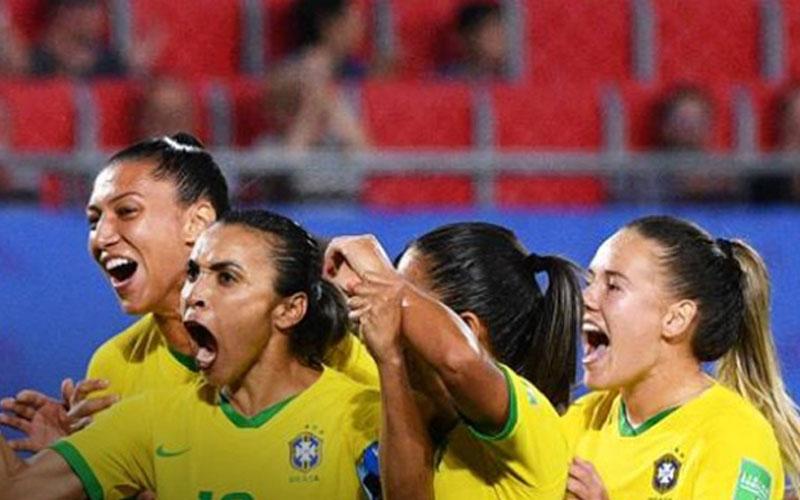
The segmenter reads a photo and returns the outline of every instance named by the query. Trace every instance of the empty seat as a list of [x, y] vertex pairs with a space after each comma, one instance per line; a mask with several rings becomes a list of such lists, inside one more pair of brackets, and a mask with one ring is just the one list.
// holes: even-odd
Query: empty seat
[[689, 80], [707, 82], [741, 80], [748, 81], [759, 76], [759, 17], [757, 0], [712, 0], [694, 1], [654, 0], [657, 31], [656, 53], [658, 72], [657, 78], [663, 81]]
[[475, 198], [474, 187], [470, 176], [457, 174], [415, 173], [408, 174], [378, 174], [370, 176], [366, 179], [362, 188], [361, 199], [363, 203], [388, 208], [398, 209], [402, 208], [439, 207], [447, 206], [454, 207], [471, 205]]
[[267, 121], [264, 110], [265, 102], [265, 83], [259, 79], [241, 78], [231, 84], [230, 89], [232, 115], [233, 121], [233, 142], [235, 146], [246, 147], [255, 145], [263, 135], [270, 130], [270, 125]]
[[492, 92], [496, 126], [495, 135], [496, 145], [501, 148], [515, 148], [549, 150], [596, 150], [601, 147], [602, 137], [602, 126], [598, 90], [592, 85], [536, 85], [510, 86], [503, 85], [495, 87]]
[[568, 174], [563, 175], [555, 174], [526, 174], [506, 173], [499, 176], [495, 183], [495, 201], [498, 206], [511, 208], [554, 205], [561, 206], [597, 206], [607, 201], [607, 193], [604, 181], [592, 175]]
[[607, 0], [600, 2], [570, 2], [567, 8], [563, 0], [528, 0], [524, 3], [526, 17], [528, 48], [528, 68], [532, 77], [538, 81], [555, 79], [576, 81], [597, 80], [602, 81], [628, 78], [631, 73], [631, 20], [630, 5], [627, 0]]
[[5, 10], [18, 35], [28, 42], [35, 40], [42, 30], [45, 19], [45, 4], [44, 0], [4, 0], [4, 6], [0, 7], [0, 12]]
[[158, 73], [176, 76], [191, 77], [211, 76], [216, 77], [233, 75], [238, 72], [240, 60], [241, 38], [241, 19], [240, 2], [236, 0], [195, 0], [188, 4], [172, 0], [138, 0], [130, 2], [133, 13], [134, 36], [145, 37], [149, 35], [164, 36], [163, 47], [156, 62], [155, 69]]
[[73, 84], [64, 80], [19, 80], [17, 81], [0, 81], [0, 101], [7, 109], [11, 130], [10, 139], [11, 147], [20, 151], [55, 152], [67, 152], [75, 146], [75, 132], [76, 112]]
[[383, 82], [379, 81], [365, 84], [362, 91], [362, 109], [363, 121], [370, 139], [377, 146], [393, 148], [445, 148], [467, 148], [473, 143], [472, 104], [472, 95], [468, 86], [457, 84], [402, 82]]
[[787, 67], [791, 78], [795, 80], [800, 79], [800, 0], [783, 0], [782, 4], [783, 14], [782, 18], [785, 37], [783, 48], [785, 52]]

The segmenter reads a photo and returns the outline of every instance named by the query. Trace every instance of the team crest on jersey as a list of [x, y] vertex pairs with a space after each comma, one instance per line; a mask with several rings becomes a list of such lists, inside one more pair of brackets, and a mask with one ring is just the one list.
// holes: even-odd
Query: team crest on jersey
[[675, 455], [668, 453], [657, 460], [654, 464], [654, 473], [652, 483], [655, 490], [660, 493], [664, 493], [669, 491], [674, 488], [677, 483], [681, 466], [680, 462]]
[[290, 462], [293, 468], [304, 473], [316, 468], [321, 463], [322, 455], [323, 440], [318, 436], [311, 432], [306, 431], [301, 433], [289, 442], [290, 456]]

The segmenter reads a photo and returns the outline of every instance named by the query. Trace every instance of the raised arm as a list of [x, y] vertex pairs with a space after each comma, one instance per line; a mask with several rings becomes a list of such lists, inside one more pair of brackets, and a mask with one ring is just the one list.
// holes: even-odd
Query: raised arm
[[0, 435], [0, 497], [11, 499], [21, 498], [42, 500], [53, 499], [76, 500], [85, 498], [84, 488], [78, 477], [60, 455], [50, 450], [45, 450], [37, 454], [27, 463], [20, 460], [9, 447], [4, 438]]

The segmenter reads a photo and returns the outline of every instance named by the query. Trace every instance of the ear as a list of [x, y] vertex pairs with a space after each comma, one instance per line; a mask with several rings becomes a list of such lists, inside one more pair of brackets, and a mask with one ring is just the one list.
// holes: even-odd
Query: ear
[[192, 246], [199, 237], [202, 232], [207, 228], [216, 220], [217, 216], [216, 212], [211, 203], [206, 200], [200, 200], [192, 205], [188, 210], [183, 229], [183, 240], [188, 246]]
[[466, 311], [458, 315], [465, 322], [475, 335], [483, 348], [490, 353], [494, 352], [492, 348], [488, 329], [483, 321], [474, 313], [470, 311]]
[[695, 301], [691, 300], [682, 300], [669, 305], [662, 321], [662, 334], [668, 341], [678, 341], [688, 336], [691, 331], [691, 327], [697, 317], [697, 305]]
[[280, 330], [288, 330], [297, 325], [305, 316], [308, 305], [308, 296], [304, 293], [298, 292], [281, 300], [273, 310], [272, 315], [273, 321], [276, 327]]

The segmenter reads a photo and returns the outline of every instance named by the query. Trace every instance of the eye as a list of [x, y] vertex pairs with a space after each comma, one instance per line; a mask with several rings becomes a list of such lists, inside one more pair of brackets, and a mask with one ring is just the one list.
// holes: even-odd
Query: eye
[[187, 268], [187, 281], [191, 283], [195, 282], [199, 275], [199, 267], [194, 261], [189, 261]]
[[613, 280], [609, 280], [607, 284], [607, 286], [608, 290], [613, 291], [617, 291], [621, 290], [621, 287], [617, 285], [617, 283]]
[[90, 229], [92, 231], [96, 230], [98, 222], [100, 217], [96, 214], [92, 214], [87, 216], [87, 222]]
[[218, 280], [221, 285], [229, 285], [233, 284], [237, 281], [235, 276], [231, 273], [226, 271], [221, 271], [218, 276]]
[[121, 206], [116, 210], [117, 216], [123, 219], [129, 219], [133, 217], [138, 213], [138, 209], [136, 207], [126, 206]]

